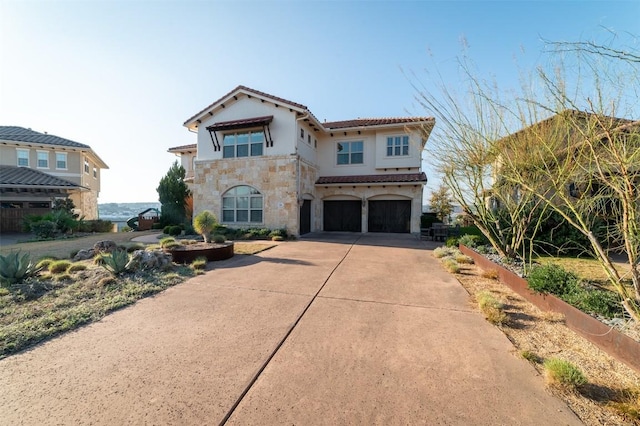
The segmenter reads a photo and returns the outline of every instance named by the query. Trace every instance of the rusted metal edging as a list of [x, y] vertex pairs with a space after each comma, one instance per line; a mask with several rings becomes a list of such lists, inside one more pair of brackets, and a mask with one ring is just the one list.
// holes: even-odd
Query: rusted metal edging
[[475, 264], [484, 270], [493, 270], [497, 271], [500, 281], [528, 301], [540, 309], [559, 313], [565, 316], [565, 325], [620, 361], [639, 372], [640, 372], [640, 343], [563, 301], [554, 295], [536, 293], [529, 289], [527, 281], [500, 265], [495, 263], [478, 253], [461, 244], [459, 247], [462, 253], [469, 256], [474, 260]]

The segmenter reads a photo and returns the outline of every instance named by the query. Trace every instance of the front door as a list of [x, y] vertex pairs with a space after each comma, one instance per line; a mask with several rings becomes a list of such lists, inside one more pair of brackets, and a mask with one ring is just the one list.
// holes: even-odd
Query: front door
[[300, 235], [301, 235], [311, 232], [311, 200], [304, 200], [303, 204], [300, 209]]

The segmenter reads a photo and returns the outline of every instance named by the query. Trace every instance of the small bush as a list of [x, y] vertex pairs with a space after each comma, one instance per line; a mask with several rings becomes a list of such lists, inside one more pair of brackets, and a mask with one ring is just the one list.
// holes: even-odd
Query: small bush
[[538, 364], [542, 362], [542, 359], [538, 355], [531, 351], [527, 350], [524, 350], [520, 352], [521, 357], [532, 363]]
[[96, 233], [107, 233], [113, 231], [113, 222], [106, 220], [97, 219], [95, 220], [83, 220], [78, 223], [77, 229], [79, 232]]
[[195, 270], [201, 270], [205, 269], [206, 266], [208, 261], [205, 257], [199, 257], [191, 263], [191, 267]]
[[166, 225], [168, 226], [164, 226], [163, 231], [164, 234], [169, 235], [170, 235], [170, 233], [172, 225]]
[[459, 244], [459, 240], [458, 237], [448, 237], [445, 243], [446, 248], [447, 247], [453, 247], [457, 248]]
[[126, 247], [126, 251], [129, 253], [131, 253], [138, 250], [143, 250], [145, 249], [145, 245], [141, 243], [136, 243]]
[[31, 224], [31, 230], [38, 239], [51, 239], [55, 237], [57, 229], [56, 225], [53, 221], [47, 220], [44, 220]]
[[52, 259], [46, 258], [41, 260], [36, 264], [36, 268], [41, 269], [48, 269], [49, 265], [56, 259]]
[[437, 258], [452, 257], [459, 253], [461, 253], [457, 249], [449, 247], [439, 247], [435, 249], [434, 248], [433, 255]]
[[191, 224], [188, 224], [183, 226], [185, 235], [196, 235], [196, 234], [195, 230]]
[[618, 294], [610, 291], [593, 289], [587, 289], [582, 288], [570, 294], [563, 295], [562, 299], [573, 306], [587, 313], [598, 314], [607, 318], [612, 318], [621, 313], [621, 302]]
[[169, 250], [174, 249], [179, 247], [183, 247], [183, 245], [181, 242], [173, 241], [172, 242], [168, 242], [163, 245], [162, 246], [163, 249]]
[[66, 271], [67, 273], [71, 273], [86, 270], [87, 268], [87, 266], [85, 264], [81, 263], [73, 263], [68, 267]]
[[574, 292], [578, 286], [578, 279], [577, 275], [564, 269], [560, 266], [555, 264], [548, 264], [546, 265], [534, 267], [527, 278], [528, 286], [534, 291], [540, 293], [551, 293], [560, 296]]
[[164, 228], [162, 224], [160, 223], [154, 223], [153, 225], [152, 223], [151, 229], [156, 230], [162, 229]]
[[580, 369], [571, 362], [556, 358], [551, 358], [544, 361], [545, 375], [549, 384], [569, 389], [574, 389], [587, 383], [586, 378]]
[[65, 272], [54, 276], [53, 279], [57, 282], [64, 282], [71, 281], [73, 278], [70, 274]]
[[223, 235], [215, 234], [212, 239], [214, 243], [216, 243], [220, 244], [225, 242], [226, 240], [226, 239]]
[[178, 225], [174, 225], [169, 227], [169, 231], [168, 234], [172, 236], [179, 236], [182, 232], [182, 228]]
[[209, 242], [209, 236], [216, 227], [217, 223], [217, 219], [214, 214], [207, 210], [204, 210], [196, 215], [193, 220], [193, 227], [196, 232], [202, 236], [205, 242]]
[[444, 260], [443, 264], [448, 271], [452, 273], [457, 273], [460, 271], [460, 267], [458, 263], [453, 259], [449, 258]]
[[476, 300], [477, 298], [479, 308], [489, 322], [495, 325], [503, 325], [508, 322], [508, 318], [506, 314], [503, 310], [503, 304], [499, 301], [488, 291], [482, 291], [476, 295]]
[[159, 243], [162, 248], [164, 248], [165, 244], [172, 243], [176, 241], [175, 238], [171, 237], [167, 237], [160, 239]]
[[55, 274], [60, 274], [65, 273], [67, 272], [67, 268], [71, 265], [71, 262], [67, 260], [60, 260], [50, 263], [48, 268], [50, 273]]
[[476, 248], [482, 242], [482, 238], [476, 235], [475, 235], [466, 234], [459, 238], [459, 243], [468, 247], [472, 248]]
[[489, 248], [485, 245], [480, 245], [476, 247], [475, 248], [475, 249], [478, 253], [483, 254], [488, 254], [489, 252]]
[[275, 235], [271, 237], [271, 240], [274, 241], [284, 241], [284, 237], [280, 235]]
[[482, 277], [490, 279], [496, 280], [499, 278], [499, 274], [497, 270], [493, 269], [487, 269], [489, 270], [484, 270], [481, 275]]
[[472, 258], [466, 255], [462, 254], [459, 254], [454, 257], [457, 262], [461, 264], [473, 264], [474, 262]]

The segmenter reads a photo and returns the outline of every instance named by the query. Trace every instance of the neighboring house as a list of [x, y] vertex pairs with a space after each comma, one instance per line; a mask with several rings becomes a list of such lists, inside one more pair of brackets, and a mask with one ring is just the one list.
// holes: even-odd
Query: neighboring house
[[212, 211], [223, 224], [233, 227], [285, 228], [294, 235], [317, 231], [381, 232], [404, 232], [419, 233], [423, 186], [427, 179], [421, 168], [421, 153], [436, 120], [429, 117], [358, 119], [334, 122], [320, 122], [306, 106], [243, 86], [239, 86], [187, 120], [184, 124], [190, 131], [197, 132], [197, 144], [171, 148], [169, 152], [179, 155], [193, 193], [195, 214], [206, 209]]
[[50, 211], [54, 198], [70, 198], [74, 203], [79, 214], [87, 219], [98, 219], [98, 205], [97, 200], [100, 189], [100, 171], [108, 167], [90, 146], [52, 135], [14, 126], [0, 126], [0, 210], [2, 226], [0, 230], [5, 232], [22, 230], [22, 217], [33, 214], [43, 214]]

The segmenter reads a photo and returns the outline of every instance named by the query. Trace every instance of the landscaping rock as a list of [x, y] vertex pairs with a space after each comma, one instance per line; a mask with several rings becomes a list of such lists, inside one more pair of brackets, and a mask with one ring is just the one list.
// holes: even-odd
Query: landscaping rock
[[108, 240], [101, 240], [103, 241], [99, 241], [94, 244], [93, 248], [96, 253], [110, 253], [114, 251], [117, 247], [117, 245], [114, 241]]
[[128, 270], [145, 269], [162, 269], [171, 264], [172, 259], [170, 254], [155, 250], [154, 251], [136, 250], [132, 254], [130, 259], [126, 266]]
[[94, 257], [96, 253], [97, 252], [93, 249], [82, 249], [73, 257], [73, 261], [78, 261], [90, 259]]

